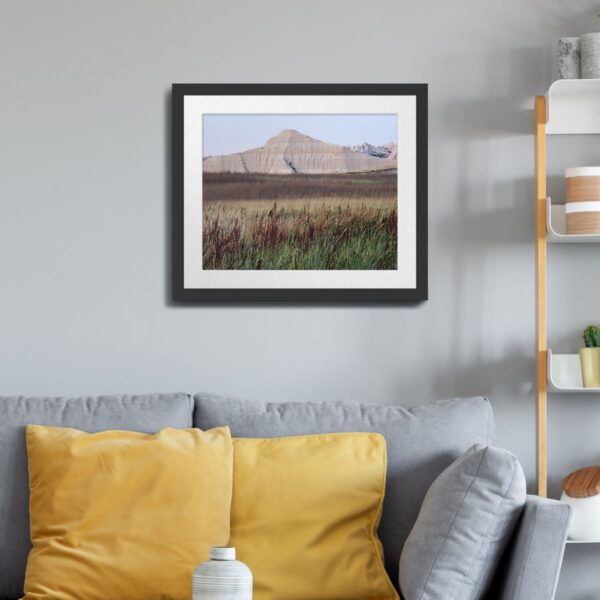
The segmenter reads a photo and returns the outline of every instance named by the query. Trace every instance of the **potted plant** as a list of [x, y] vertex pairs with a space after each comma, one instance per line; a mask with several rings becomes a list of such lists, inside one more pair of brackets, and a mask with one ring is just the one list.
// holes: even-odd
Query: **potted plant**
[[592, 325], [584, 329], [583, 338], [586, 347], [579, 350], [582, 374], [583, 386], [587, 388], [592, 387], [600, 387], [600, 328]]

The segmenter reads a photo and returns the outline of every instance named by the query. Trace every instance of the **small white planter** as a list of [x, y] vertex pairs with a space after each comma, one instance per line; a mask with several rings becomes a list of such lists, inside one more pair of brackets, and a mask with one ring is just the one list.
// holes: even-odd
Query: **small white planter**
[[210, 551], [210, 560], [196, 567], [192, 580], [193, 600], [252, 600], [253, 582], [252, 574], [248, 566], [241, 562], [236, 560], [236, 548], [214, 547]]

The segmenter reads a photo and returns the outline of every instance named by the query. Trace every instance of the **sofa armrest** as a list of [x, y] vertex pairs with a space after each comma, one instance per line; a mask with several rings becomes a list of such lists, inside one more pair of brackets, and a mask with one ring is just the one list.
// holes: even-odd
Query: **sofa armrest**
[[527, 496], [526, 504], [512, 540], [503, 558], [503, 562], [489, 597], [501, 600], [553, 600], [555, 593], [563, 557], [567, 532], [571, 514], [570, 506], [564, 503], [535, 496]]

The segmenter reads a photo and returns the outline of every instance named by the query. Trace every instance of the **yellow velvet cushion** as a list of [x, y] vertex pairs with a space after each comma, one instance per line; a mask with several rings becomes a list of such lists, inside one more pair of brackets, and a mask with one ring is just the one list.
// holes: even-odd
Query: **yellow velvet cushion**
[[382, 549], [377, 534], [385, 488], [386, 456], [385, 440], [381, 435], [370, 433], [340, 433], [265, 439], [234, 439], [234, 480], [230, 544], [236, 547], [239, 559], [247, 563], [254, 573], [254, 600], [396, 600], [398, 596], [388, 577], [383, 565]]
[[206, 431], [165, 429], [154, 435], [119, 431], [88, 434], [72, 429], [29, 425], [27, 429], [27, 447], [29, 464], [31, 537], [33, 545], [28, 561], [24, 586], [26, 600], [190, 600], [192, 576], [195, 566], [207, 559], [211, 545], [226, 545], [228, 541], [232, 486], [233, 447], [228, 427]]

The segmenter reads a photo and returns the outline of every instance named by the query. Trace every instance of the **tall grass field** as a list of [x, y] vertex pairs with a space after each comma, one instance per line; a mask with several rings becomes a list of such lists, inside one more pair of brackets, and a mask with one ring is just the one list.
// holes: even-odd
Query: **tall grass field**
[[278, 175], [218, 173], [203, 173], [203, 269], [220, 270], [395, 270], [397, 266], [397, 174], [388, 172], [384, 173], [310, 175], [300, 174]]

